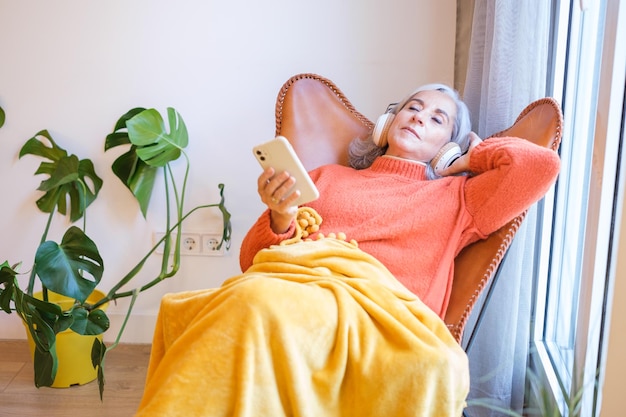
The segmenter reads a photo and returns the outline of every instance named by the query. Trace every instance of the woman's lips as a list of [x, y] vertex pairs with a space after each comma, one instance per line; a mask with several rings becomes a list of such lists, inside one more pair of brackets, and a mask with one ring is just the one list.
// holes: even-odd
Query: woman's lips
[[407, 127], [404, 129], [408, 131], [412, 134], [418, 139], [421, 139], [417, 133], [416, 131], [409, 127]]

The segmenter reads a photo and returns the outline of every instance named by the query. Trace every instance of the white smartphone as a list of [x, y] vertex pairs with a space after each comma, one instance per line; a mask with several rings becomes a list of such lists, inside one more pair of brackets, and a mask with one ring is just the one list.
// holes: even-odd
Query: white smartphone
[[264, 170], [269, 167], [273, 167], [276, 173], [280, 173], [286, 171], [297, 180], [291, 191], [296, 190], [300, 190], [300, 195], [295, 204], [302, 205], [317, 199], [319, 195], [317, 188], [299, 159], [293, 148], [286, 138], [282, 136], [279, 136], [269, 141], [256, 146], [253, 149], [254, 155], [261, 166]]

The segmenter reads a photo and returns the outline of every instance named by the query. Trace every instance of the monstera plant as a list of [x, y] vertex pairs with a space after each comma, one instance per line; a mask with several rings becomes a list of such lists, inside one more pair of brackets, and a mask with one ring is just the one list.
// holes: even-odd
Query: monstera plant
[[[95, 339], [91, 348], [91, 362], [97, 373], [101, 398], [104, 387], [104, 366], [106, 353], [118, 343], [138, 294], [176, 274], [180, 265], [181, 233], [178, 233], [185, 219], [192, 213], [200, 209], [213, 207], [220, 210], [223, 218], [223, 232], [221, 244], [229, 245], [231, 232], [230, 215], [225, 205], [223, 184], [219, 184], [220, 203], [197, 206], [185, 212], [184, 207], [190, 163], [184, 150], [188, 143], [188, 131], [181, 116], [172, 108], [167, 109], [169, 132], [160, 113], [154, 109], [135, 108], [123, 115], [117, 122], [113, 132], [106, 136], [104, 151], [121, 146], [128, 149], [113, 162], [112, 170], [138, 201], [141, 212], [146, 215], [151, 195], [158, 178], [157, 173], [161, 169], [166, 199], [166, 231], [162, 239], [125, 275], [100, 298], [94, 301], [89, 300], [103, 277], [105, 265], [96, 244], [86, 233], [87, 209], [97, 198], [103, 182], [95, 172], [94, 165], [89, 159], [80, 159], [61, 148], [47, 130], [40, 131], [22, 146], [19, 158], [29, 155], [44, 158], [35, 174], [47, 176], [37, 188], [41, 196], [36, 203], [40, 211], [48, 214], [48, 219], [32, 264], [25, 268], [21, 263], [12, 264], [7, 261], [0, 264], [0, 308], [8, 313], [14, 312], [21, 317], [35, 344], [34, 359], [35, 383], [36, 387], [52, 385], [57, 371], [57, 334], [68, 330], [83, 335], [96, 335], [104, 333], [109, 327], [109, 319], [101, 307], [114, 300], [130, 296], [129, 307], [123, 324], [113, 344], [107, 347], [100, 339]], [[155, 254], [158, 246], [163, 248], [160, 273], [147, 283], [134, 287], [131, 282], [140, 272], [149, 258]], [[70, 225], [59, 243], [48, 238], [51, 222], [59, 216], [66, 216]], [[182, 181], [174, 175], [170, 164], [182, 156], [186, 165]], [[57, 303], [51, 300], [50, 293], [73, 299], [70, 308], [64, 309]], [[17, 281], [20, 274], [30, 272], [27, 288], [22, 289]], [[41, 287], [40, 297], [34, 292], [36, 287]]]
[[[576, 377], [576, 389], [569, 389], [571, 381], [565, 381], [557, 372], [555, 380], [558, 384], [558, 392], [554, 392], [550, 381], [541, 377], [530, 365], [526, 369], [526, 405], [521, 412], [509, 409], [501, 405], [503, 400], [495, 398], [471, 398], [467, 400], [467, 407], [474, 407], [474, 411], [478, 413], [483, 409], [495, 412], [499, 415], [514, 417], [543, 417], [580, 416], [583, 404], [583, 395], [587, 389], [598, 389], [600, 369], [596, 369], [595, 374], [585, 380], [584, 374], [577, 370], [581, 367], [574, 361], [571, 371], [571, 375]], [[556, 400], [555, 394], [561, 398]], [[485, 414], [493, 414], [489, 412]]]

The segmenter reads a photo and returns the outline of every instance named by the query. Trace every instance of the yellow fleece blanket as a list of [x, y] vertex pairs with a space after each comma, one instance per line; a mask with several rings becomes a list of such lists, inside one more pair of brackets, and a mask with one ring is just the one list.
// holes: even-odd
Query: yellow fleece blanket
[[171, 294], [162, 298], [144, 394], [137, 416], [272, 416], [328, 417], [333, 416], [438, 416], [461, 416], [469, 386], [469, 373], [466, 355], [450, 334], [442, 320], [394, 278], [379, 261], [359, 249], [355, 243], [327, 237], [317, 240], [274, 246], [258, 253], [252, 267], [242, 274], [226, 281], [220, 288]]

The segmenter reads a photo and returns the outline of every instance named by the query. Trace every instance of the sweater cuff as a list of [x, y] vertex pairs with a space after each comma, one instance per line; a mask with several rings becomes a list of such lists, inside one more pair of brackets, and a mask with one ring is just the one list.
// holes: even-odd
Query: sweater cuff
[[278, 234], [273, 232], [271, 225], [271, 213], [268, 208], [265, 213], [261, 216], [260, 220], [260, 224], [261, 230], [267, 230], [267, 235], [272, 237], [272, 241], [276, 244], [281, 242], [294, 236], [296, 228], [295, 224], [295, 220], [292, 220], [288, 229], [283, 233]]

